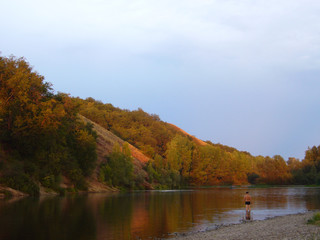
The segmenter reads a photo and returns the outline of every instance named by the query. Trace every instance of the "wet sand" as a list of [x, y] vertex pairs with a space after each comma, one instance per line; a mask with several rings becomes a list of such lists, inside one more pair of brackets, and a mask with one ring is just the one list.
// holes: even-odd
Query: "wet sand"
[[213, 239], [230, 240], [247, 239], [245, 240], [254, 239], [280, 239], [287, 240], [292, 239], [299, 240], [316, 239], [320, 240], [320, 227], [318, 226], [307, 224], [308, 219], [311, 219], [314, 213], [315, 212], [309, 211], [311, 212], [283, 216], [262, 220], [247, 221], [243, 223], [227, 225], [224, 225], [219, 228], [218, 229], [204, 232], [193, 233], [193, 234], [182, 236], [177, 236], [172, 239], [189, 240], [209, 240]]

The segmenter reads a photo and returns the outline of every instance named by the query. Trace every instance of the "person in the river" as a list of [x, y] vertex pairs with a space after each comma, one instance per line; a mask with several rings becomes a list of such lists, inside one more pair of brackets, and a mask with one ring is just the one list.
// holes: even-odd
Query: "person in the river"
[[246, 192], [245, 196], [244, 197], [244, 201], [246, 208], [246, 212], [249, 211], [251, 211], [251, 206], [250, 208], [251, 200], [251, 195], [250, 197], [249, 192]]

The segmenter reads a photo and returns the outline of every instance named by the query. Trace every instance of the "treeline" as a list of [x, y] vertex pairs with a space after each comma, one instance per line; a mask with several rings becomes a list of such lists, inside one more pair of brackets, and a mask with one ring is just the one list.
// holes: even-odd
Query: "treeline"
[[119, 109], [110, 104], [105, 104], [92, 98], [88, 98], [85, 100], [78, 98], [74, 98], [74, 102], [80, 106], [80, 114], [105, 128], [142, 151], [146, 155], [152, 158], [156, 155], [164, 156], [167, 148], [168, 142], [176, 135], [183, 134], [172, 126], [160, 120], [159, 116], [155, 114], [149, 114], [140, 109], [132, 111]]
[[63, 176], [67, 176], [76, 189], [87, 189], [85, 177], [90, 175], [95, 166], [96, 156], [96, 135], [89, 124], [85, 124], [78, 119], [79, 108], [68, 95], [60, 93], [54, 94], [50, 84], [44, 81], [43, 77], [34, 71], [30, 65], [22, 58], [18, 59], [12, 57], [8, 58], [0, 57], [0, 173], [0, 183], [25, 192], [35, 195], [39, 194], [39, 183], [46, 187], [61, 191], [60, 184]]
[[175, 188], [190, 185], [213, 185], [250, 184], [319, 184], [318, 170], [317, 166], [312, 159], [316, 159], [315, 147], [306, 151], [306, 158], [302, 161], [292, 158], [286, 161], [278, 154], [272, 157], [254, 156], [247, 152], [241, 152], [234, 148], [220, 144], [215, 144], [209, 141], [204, 145], [197, 144], [192, 137], [187, 136], [175, 128], [171, 125], [164, 122], [156, 115], [147, 113], [140, 109], [134, 111], [124, 110], [115, 107], [110, 104], [105, 104], [92, 98], [84, 99], [75, 98], [74, 101], [80, 105], [80, 113], [93, 121], [106, 128], [138, 148], [151, 159], [145, 168], [148, 174], [148, 179], [155, 187], [162, 188]]
[[[291, 158], [286, 162], [281, 156], [277, 155], [272, 157], [254, 156], [247, 152], [242, 152], [237, 149], [208, 141], [200, 144], [192, 137], [185, 134], [177, 128], [160, 120], [159, 116], [147, 113], [140, 109], [133, 111], [123, 110], [90, 98], [86, 99], [74, 98], [62, 93], [55, 94], [50, 84], [44, 81], [43, 77], [34, 71], [26, 61], [22, 59], [0, 57], [0, 183], [35, 195], [39, 193], [39, 185], [63, 192], [61, 187], [62, 179], [66, 177], [71, 183], [74, 189], [68, 190], [87, 190], [87, 184], [85, 178], [97, 173], [93, 170], [97, 167], [99, 180], [111, 186], [129, 188], [141, 188], [146, 180], [156, 188], [177, 188], [185, 186], [248, 184], [320, 184], [320, 146], [307, 149], [305, 159], [301, 161]], [[80, 114], [100, 125], [141, 150], [150, 160], [144, 167], [146, 174], [134, 174], [135, 166], [128, 145], [115, 146], [113, 151], [97, 166], [96, 135], [91, 125], [79, 120]]]
[[309, 148], [306, 152], [305, 157], [302, 161], [300, 161], [294, 158], [289, 158], [288, 162], [288, 166], [292, 174], [292, 182], [293, 184], [314, 185], [320, 185], [320, 146], [316, 147], [316, 146], [311, 147], [313, 148]]
[[204, 146], [199, 144], [191, 137], [184, 134], [171, 125], [161, 121], [157, 115], [149, 114], [140, 109], [134, 111], [124, 110], [115, 107], [110, 104], [105, 104], [92, 98], [85, 99], [75, 98], [74, 101], [80, 105], [80, 113], [93, 121], [106, 128], [138, 148], [151, 159], [146, 168], [150, 182], [158, 187], [171, 188], [189, 185], [211, 185], [259, 183], [260, 184], [286, 184], [290, 183], [292, 177], [287, 164], [281, 156], [267, 157], [258, 156], [258, 157], [251, 156], [248, 152], [241, 152], [234, 148], [219, 144], [214, 144], [208, 140]]
[[221, 185], [254, 184], [283, 185], [291, 184], [308, 185], [320, 185], [320, 146], [309, 148], [306, 152], [305, 158], [301, 161], [292, 157], [286, 162], [279, 154], [273, 157], [253, 156], [246, 152], [242, 152], [225, 146], [213, 144], [209, 144], [205, 146], [197, 145], [188, 138], [181, 136], [176, 136], [170, 141], [164, 158], [158, 156], [150, 161], [147, 166], [147, 171], [152, 182], [159, 187], [176, 187], [188, 185], [204, 186]]
[[192, 185], [203, 186], [249, 184], [286, 184], [290, 183], [291, 175], [288, 167], [282, 156], [274, 156], [273, 158], [260, 156], [254, 157], [247, 153], [236, 150], [230, 152], [221, 147], [209, 144], [204, 146], [197, 145], [185, 137], [177, 136], [170, 142], [167, 150], [165, 159], [155, 159], [150, 161], [147, 168], [149, 175], [153, 177], [160, 186], [167, 183], [163, 179], [163, 172], [169, 172], [176, 180], [176, 188], [180, 185]]

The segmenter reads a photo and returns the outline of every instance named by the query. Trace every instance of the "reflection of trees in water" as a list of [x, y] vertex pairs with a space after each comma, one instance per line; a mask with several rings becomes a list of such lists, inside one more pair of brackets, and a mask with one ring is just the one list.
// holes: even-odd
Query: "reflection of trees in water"
[[278, 189], [273, 189], [267, 188], [269, 189], [256, 189], [254, 192], [253, 196], [253, 201], [256, 207], [264, 209], [285, 208], [287, 208], [288, 200], [287, 196], [288, 192], [288, 189], [284, 188]]
[[93, 206], [93, 210], [97, 220], [97, 235], [99, 240], [108, 237], [114, 237], [114, 239], [133, 239], [138, 236], [144, 238], [151, 236], [158, 237], [162, 237], [164, 233], [170, 233], [176, 231], [181, 223], [181, 218], [189, 222], [190, 222], [192, 210], [191, 198], [175, 193], [146, 192], [148, 193], [143, 193], [121, 194], [117, 196], [112, 196], [108, 197], [102, 196], [97, 196], [89, 197], [90, 206]]
[[320, 207], [320, 199], [319, 192], [320, 194], [320, 189], [316, 188], [273, 188], [266, 189], [255, 189], [255, 195], [253, 195], [255, 206], [256, 208], [265, 209], [314, 209]]
[[320, 207], [320, 188], [310, 188], [309, 190], [308, 188], [304, 197], [306, 203], [307, 209], [319, 209]]
[[32, 198], [27, 198], [5, 206], [1, 208], [0, 221], [1, 226], [0, 239], [12, 240], [17, 239], [30, 239], [34, 240], [43, 239], [53, 240], [60, 239], [95, 239], [95, 222], [91, 212], [83, 203], [84, 199], [78, 198], [53, 198], [44, 200], [40, 202]]
[[132, 239], [131, 228], [131, 224], [133, 219], [132, 215], [133, 207], [133, 194], [126, 194], [112, 195], [108, 196], [99, 194], [97, 195], [88, 195], [88, 203], [95, 218], [96, 225], [97, 231], [97, 239]]
[[[144, 194], [136, 194], [130, 199], [133, 201], [132, 212], [132, 219], [131, 226], [132, 236], [156, 236], [160, 237], [165, 233], [170, 233], [178, 231], [190, 229], [193, 225], [193, 223], [197, 223], [205, 221], [214, 222], [214, 219], [224, 218], [223, 213], [232, 209], [244, 208], [242, 203], [243, 195], [229, 189], [219, 189], [200, 191], [170, 192], [151, 192]], [[122, 201], [122, 199], [117, 199], [118, 201]]]
[[[40, 200], [30, 198], [10, 203], [0, 202], [0, 239], [63, 239], [98, 239], [135, 239], [139, 236], [143, 239], [150, 237], [162, 237], [167, 233], [171, 233], [179, 231], [187, 231], [194, 227], [194, 223], [219, 223], [225, 220], [232, 210], [245, 210], [243, 199], [246, 189], [217, 188], [197, 191], [167, 192], [140, 192], [109, 195], [97, 194], [60, 198], [59, 197]], [[250, 189], [249, 191], [253, 199], [253, 209], [275, 209], [284, 208], [301, 209], [306, 207], [311, 209], [320, 208], [320, 189], [314, 188], [280, 188], [272, 189]]]
[[[210, 222], [213, 224], [225, 219], [230, 210], [244, 210], [243, 197], [247, 189], [237, 189], [217, 188], [198, 191], [166, 192], [158, 192], [136, 193], [110, 199], [104, 199], [105, 203], [109, 202], [109, 208], [104, 213], [105, 219], [99, 217], [103, 222], [104, 226], [109, 225], [108, 229], [114, 229], [125, 222], [129, 227], [122, 227], [127, 236], [137, 236], [141, 237], [154, 236], [161, 237], [165, 233], [170, 233], [180, 231], [187, 230], [193, 227], [193, 223]], [[300, 189], [288, 188], [269, 188], [267, 189], [249, 189], [253, 199], [253, 209], [261, 208], [266, 209], [292, 208], [300, 209], [305, 207], [306, 202], [310, 204], [320, 204], [320, 196], [312, 192], [309, 194]], [[111, 217], [114, 221], [106, 220]], [[307, 199], [309, 195], [310, 200]]]

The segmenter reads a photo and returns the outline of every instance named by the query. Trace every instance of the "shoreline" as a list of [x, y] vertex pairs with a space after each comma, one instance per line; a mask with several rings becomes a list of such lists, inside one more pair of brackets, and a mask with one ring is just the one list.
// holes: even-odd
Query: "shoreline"
[[317, 211], [307, 211], [309, 212], [292, 214], [259, 220], [248, 221], [232, 224], [226, 224], [218, 225], [214, 228], [203, 232], [189, 233], [182, 233], [168, 239], [193, 240], [200, 240], [223, 239], [227, 240], [250, 239], [291, 239], [300, 240], [307, 239], [320, 240], [320, 227], [315, 225], [307, 224], [307, 221], [312, 218], [313, 214]]

